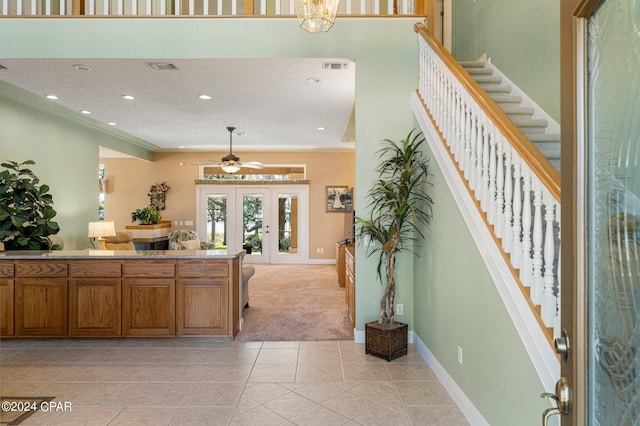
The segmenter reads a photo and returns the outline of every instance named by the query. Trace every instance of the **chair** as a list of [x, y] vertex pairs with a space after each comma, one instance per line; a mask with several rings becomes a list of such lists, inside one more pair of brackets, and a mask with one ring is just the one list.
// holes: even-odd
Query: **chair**
[[179, 230], [177, 231], [173, 231], [168, 234], [169, 246], [169, 250], [183, 250], [187, 249], [192, 250], [204, 250], [213, 249], [213, 245], [214, 244], [200, 241], [199, 236], [196, 231], [190, 230]]
[[248, 308], [249, 306], [249, 290], [248, 286], [250, 278], [255, 274], [255, 267], [250, 264], [243, 264], [242, 267], [242, 306]]
[[116, 236], [108, 237], [99, 240], [98, 248], [101, 250], [136, 250], [132, 238], [132, 232], [128, 231], [116, 231]]

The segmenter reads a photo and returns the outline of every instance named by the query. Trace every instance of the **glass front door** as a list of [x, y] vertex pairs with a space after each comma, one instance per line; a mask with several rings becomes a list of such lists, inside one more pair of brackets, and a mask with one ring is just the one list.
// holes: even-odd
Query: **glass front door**
[[640, 129], [640, 3], [636, 0], [606, 0], [601, 3], [588, 20], [587, 32], [586, 137], [586, 186], [587, 220], [586, 249], [587, 375], [588, 425], [640, 425]]

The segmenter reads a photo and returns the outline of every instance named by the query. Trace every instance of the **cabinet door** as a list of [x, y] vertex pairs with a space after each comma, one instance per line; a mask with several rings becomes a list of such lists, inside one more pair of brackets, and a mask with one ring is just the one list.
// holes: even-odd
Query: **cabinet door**
[[166, 278], [126, 278], [124, 282], [122, 327], [124, 335], [175, 335], [175, 280]]
[[229, 282], [225, 279], [210, 280], [194, 279], [182, 279], [178, 281], [177, 304], [177, 319], [178, 335], [229, 335], [229, 301], [228, 296]]
[[14, 336], [14, 280], [12, 279], [0, 278], [0, 336]]
[[122, 290], [121, 279], [117, 278], [102, 279], [96, 278], [92, 279], [71, 279], [71, 297], [70, 336], [121, 336], [121, 294]]
[[350, 317], [353, 325], [355, 326], [355, 277], [350, 272], [347, 276], [347, 305]]
[[16, 283], [17, 298], [16, 309], [16, 336], [67, 336], [68, 280], [60, 278], [17, 278]]

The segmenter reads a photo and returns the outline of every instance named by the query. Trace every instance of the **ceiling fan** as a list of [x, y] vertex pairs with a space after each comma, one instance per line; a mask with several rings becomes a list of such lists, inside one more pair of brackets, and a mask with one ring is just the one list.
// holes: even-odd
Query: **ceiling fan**
[[232, 135], [236, 128], [231, 126], [225, 128], [229, 131], [230, 137], [230, 143], [229, 154], [223, 157], [220, 162], [214, 165], [222, 168], [226, 172], [231, 174], [236, 172], [243, 168], [263, 169], [264, 165], [259, 162], [241, 162], [239, 157], [233, 154], [232, 149]]

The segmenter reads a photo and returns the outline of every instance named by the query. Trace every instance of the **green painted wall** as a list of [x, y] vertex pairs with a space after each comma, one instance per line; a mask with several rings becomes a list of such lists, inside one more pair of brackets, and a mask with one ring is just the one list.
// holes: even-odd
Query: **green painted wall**
[[[474, 241], [436, 162], [432, 158], [434, 212], [433, 222], [427, 232], [425, 244], [419, 251], [414, 263], [415, 287], [415, 307], [414, 327], [416, 333], [491, 425], [539, 425], [541, 414], [549, 405], [539, 397], [544, 390]], [[463, 365], [457, 362], [457, 346], [463, 349]]]
[[27, 160], [33, 160], [37, 163], [32, 167], [41, 182], [50, 186], [54, 201], [54, 207], [57, 212], [56, 220], [60, 226], [59, 235], [65, 240], [65, 248], [76, 249], [91, 247], [87, 235], [87, 225], [89, 221], [97, 220], [98, 210], [98, 149], [100, 145], [116, 148], [144, 157], [144, 151], [65, 117], [66, 111], [41, 97], [33, 95], [0, 81], [0, 115], [2, 122], [0, 129], [0, 161], [10, 160], [20, 162]]
[[558, 0], [460, 0], [453, 2], [453, 39], [452, 54], [459, 60], [476, 60], [485, 53], [492, 60], [493, 64], [552, 117], [556, 122], [560, 123], [560, 8]]

